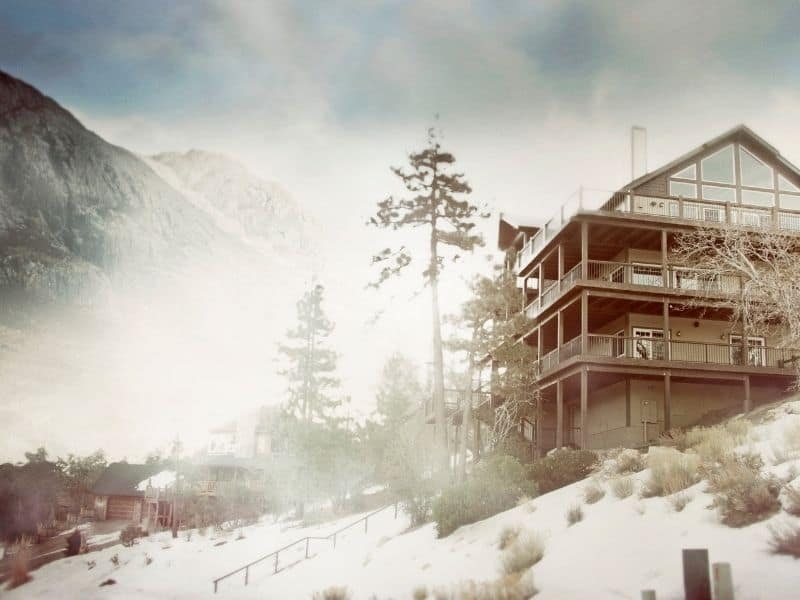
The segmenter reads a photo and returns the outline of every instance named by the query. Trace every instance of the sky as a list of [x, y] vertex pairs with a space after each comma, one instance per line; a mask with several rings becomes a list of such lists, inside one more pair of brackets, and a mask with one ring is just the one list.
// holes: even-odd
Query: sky
[[[442, 292], [445, 311], [453, 310], [464, 297], [464, 281], [474, 273], [488, 270], [486, 257], [495, 251], [497, 215], [501, 210], [542, 223], [579, 186], [612, 191], [630, 179], [630, 129], [633, 124], [648, 128], [648, 166], [652, 169], [742, 122], [748, 125], [795, 163], [800, 163], [800, 34], [800, 1], [762, 2], [548, 2], [415, 1], [267, 2], [204, 1], [60, 2], [6, 0], [0, 4], [0, 67], [54, 97], [103, 138], [142, 154], [198, 148], [227, 154], [268, 180], [279, 182], [321, 225], [318, 242], [325, 250], [315, 274], [326, 286], [344, 387], [362, 412], [370, 411], [377, 371], [392, 350], [407, 352], [423, 365], [430, 360], [428, 299], [413, 278], [379, 293], [362, 289], [370, 278], [369, 257], [390, 242], [404, 243], [363, 227], [377, 202], [399, 188], [388, 167], [403, 164], [407, 153], [423, 146], [426, 128], [435, 123], [473, 188], [472, 201], [493, 211], [494, 217], [481, 225], [488, 244], [478, 257], [448, 270]], [[371, 314], [382, 312], [378, 325], [366, 325]]]

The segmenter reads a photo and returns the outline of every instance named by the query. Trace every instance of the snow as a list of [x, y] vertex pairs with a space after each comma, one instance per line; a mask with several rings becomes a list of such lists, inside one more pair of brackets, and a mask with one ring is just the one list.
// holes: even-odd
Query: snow
[[142, 492], [146, 491], [149, 486], [156, 489], [165, 489], [174, 484], [176, 475], [175, 471], [168, 470], [164, 470], [148, 478], [141, 481], [137, 486], [137, 490]]
[[[538, 600], [579, 598], [606, 599], [638, 599], [642, 589], [655, 589], [660, 599], [683, 597], [681, 549], [708, 548], [711, 562], [731, 563], [736, 597], [746, 600], [796, 598], [800, 580], [800, 563], [789, 557], [772, 555], [769, 550], [770, 525], [800, 520], [783, 512], [765, 521], [739, 529], [721, 525], [702, 482], [686, 490], [691, 499], [682, 512], [676, 512], [666, 498], [640, 499], [637, 494], [622, 500], [615, 498], [602, 474], [598, 478], [607, 495], [591, 506], [581, 501], [585, 481], [562, 488], [486, 520], [459, 529], [446, 538], [437, 540], [433, 523], [410, 531], [402, 511], [396, 520], [391, 507], [370, 519], [368, 532], [360, 525], [339, 536], [335, 550], [327, 541], [311, 541], [312, 559], [302, 561], [306, 546], [299, 544], [280, 556], [281, 571], [273, 576], [271, 559], [252, 568], [247, 588], [241, 573], [219, 583], [219, 593], [214, 597], [211, 580], [305, 535], [322, 536], [358, 519], [361, 514], [306, 528], [290, 524], [265, 522], [241, 529], [246, 538], [237, 540], [238, 531], [204, 537], [195, 532], [189, 542], [184, 534], [174, 541], [168, 532], [155, 535], [130, 548], [116, 546], [88, 555], [60, 560], [33, 572], [34, 581], [7, 594], [8, 598], [202, 598], [310, 598], [313, 593], [335, 585], [347, 587], [355, 599], [380, 598], [409, 599], [416, 588], [449, 589], [457, 582], [493, 580], [500, 576], [501, 556], [497, 543], [501, 530], [510, 525], [541, 534], [545, 539], [545, 557], [532, 569]], [[783, 443], [784, 431], [800, 426], [800, 401], [778, 407], [759, 424], [742, 450], [759, 452], [772, 462], [774, 449]], [[800, 467], [800, 456], [792, 456], [784, 463], [769, 466], [770, 471], [788, 476]], [[579, 501], [585, 514], [582, 521], [568, 527], [564, 513]], [[639, 487], [649, 474], [645, 471], [631, 476]], [[109, 588], [99, 588], [99, 583], [110, 577], [118, 582]], [[119, 568], [109, 562], [114, 553], [119, 555]], [[87, 560], [94, 560], [97, 566], [89, 571]], [[152, 558], [152, 564], [145, 566], [145, 554]]]

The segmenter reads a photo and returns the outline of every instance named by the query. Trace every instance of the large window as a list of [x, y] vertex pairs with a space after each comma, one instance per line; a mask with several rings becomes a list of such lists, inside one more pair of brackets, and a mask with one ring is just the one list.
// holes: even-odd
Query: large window
[[731, 364], [738, 365], [765, 366], [766, 362], [765, 351], [765, 338], [752, 336], [747, 338], [747, 348], [743, 348], [742, 336], [736, 335], [730, 335], [731, 351]]
[[665, 359], [665, 351], [664, 334], [662, 329], [643, 328], [633, 327], [634, 347], [634, 358], [661, 360]]
[[[758, 157], [756, 153], [737, 143], [732, 143], [688, 165], [684, 164], [669, 176], [668, 183], [670, 196], [693, 200], [728, 203], [756, 207], [772, 207], [777, 205], [783, 209], [800, 211], [800, 179], [795, 180], [776, 172], [775, 168]], [[714, 215], [706, 215], [696, 203], [689, 202], [683, 205], [683, 217], [690, 219], [714, 220]], [[677, 202], [675, 207], [670, 206], [670, 216], [678, 216]]]

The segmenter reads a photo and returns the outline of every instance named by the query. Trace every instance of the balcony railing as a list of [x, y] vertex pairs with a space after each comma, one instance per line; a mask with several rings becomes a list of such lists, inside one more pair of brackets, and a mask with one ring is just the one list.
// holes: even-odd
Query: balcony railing
[[629, 337], [599, 334], [587, 334], [587, 348], [581, 353], [580, 336], [567, 342], [559, 349], [555, 349], [545, 354], [539, 362], [539, 374], [544, 373], [571, 357], [582, 354], [601, 357], [649, 361], [653, 360], [779, 369], [796, 369], [800, 364], [800, 349], [768, 347], [751, 343], [746, 345], [714, 343], [684, 340], [668, 340], [635, 336]]
[[666, 265], [666, 285], [661, 265], [638, 263], [625, 263], [591, 260], [588, 264], [588, 279], [596, 281], [663, 287], [682, 290], [724, 294], [738, 293], [741, 289], [741, 281], [738, 276], [728, 275], [723, 275], [710, 271], [672, 265]]
[[526, 243], [517, 255], [517, 271], [521, 270], [529, 264], [552, 238], [566, 225], [575, 214], [587, 211], [608, 214], [626, 213], [692, 221], [707, 224], [730, 224], [761, 229], [775, 229], [800, 232], [800, 212], [783, 209], [776, 207], [768, 208], [726, 203], [628, 193], [581, 189], [570, 197], [551, 219], [533, 236]]

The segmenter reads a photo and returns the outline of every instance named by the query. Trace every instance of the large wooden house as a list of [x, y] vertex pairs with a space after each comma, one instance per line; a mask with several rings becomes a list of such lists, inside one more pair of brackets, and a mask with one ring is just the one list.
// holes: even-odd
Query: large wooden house
[[499, 243], [502, 249], [516, 251], [514, 268], [522, 284], [526, 313], [533, 321], [523, 340], [538, 350], [537, 366], [541, 397], [535, 416], [523, 430], [537, 455], [565, 444], [582, 448], [635, 447], [648, 445], [667, 429], [704, 422], [781, 397], [796, 379], [800, 351], [779, 346], [780, 341], [767, 335], [751, 335], [747, 338], [718, 300], [737, 293], [743, 283], [735, 277], [719, 276], [671, 263], [671, 251], [677, 234], [702, 225], [720, 227], [735, 223], [756, 230], [774, 228], [800, 236], [800, 171], [746, 126], [739, 126], [656, 170], [636, 178], [618, 192], [606, 194], [592, 205], [586, 194], [578, 193], [541, 227], [500, 218]]

